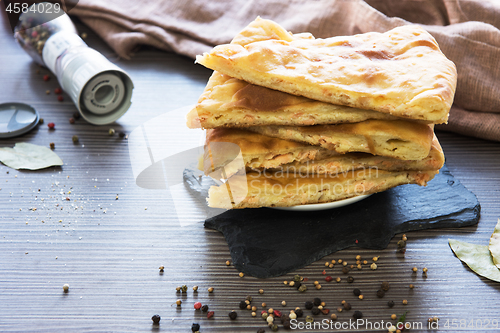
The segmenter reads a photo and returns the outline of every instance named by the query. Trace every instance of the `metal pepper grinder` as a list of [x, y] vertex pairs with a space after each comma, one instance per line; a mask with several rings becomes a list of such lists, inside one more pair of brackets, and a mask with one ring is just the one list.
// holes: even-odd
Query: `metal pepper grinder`
[[28, 10], [21, 15], [15, 30], [15, 37], [23, 49], [38, 63], [47, 67], [57, 78], [62, 89], [70, 96], [83, 118], [92, 124], [101, 125], [112, 123], [123, 115], [130, 107], [133, 87], [133, 82], [127, 73], [111, 62], [98, 52], [90, 47], [78, 36], [76, 28], [68, 15], [63, 12], [55, 13], [55, 7], [49, 13], [39, 9], [44, 5], [49, 6], [49, 2], [42, 2], [31, 6]]

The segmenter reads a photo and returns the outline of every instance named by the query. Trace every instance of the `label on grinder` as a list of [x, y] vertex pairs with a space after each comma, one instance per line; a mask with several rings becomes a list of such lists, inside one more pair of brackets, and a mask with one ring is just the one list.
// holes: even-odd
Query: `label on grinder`
[[43, 49], [42, 57], [45, 64], [50, 70], [53, 73], [57, 74], [55, 70], [56, 68], [56, 62], [59, 57], [67, 50], [73, 47], [80, 46], [87, 46], [85, 42], [77, 35], [75, 33], [64, 31], [60, 31], [49, 38], [46, 43]]

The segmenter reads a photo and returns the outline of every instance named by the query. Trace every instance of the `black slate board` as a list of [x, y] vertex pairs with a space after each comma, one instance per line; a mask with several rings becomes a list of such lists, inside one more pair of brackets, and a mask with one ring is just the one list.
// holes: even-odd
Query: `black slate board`
[[[266, 208], [256, 209], [230, 210], [218, 215], [208, 209], [208, 216], [212, 216], [205, 221], [205, 227], [217, 230], [223, 233], [229, 246], [233, 263], [237, 270], [255, 277], [264, 278], [282, 275], [303, 267], [329, 254], [348, 247], [355, 246], [372, 249], [385, 249], [393, 236], [398, 233], [431, 228], [441, 228], [470, 226], [478, 223], [480, 212], [480, 205], [475, 195], [464, 187], [444, 166], [435, 178], [425, 187], [410, 184], [397, 187], [370, 197], [354, 204], [335, 209], [313, 212], [284, 211]], [[189, 170], [185, 170], [184, 179], [190, 190], [198, 196], [200, 200], [205, 201], [207, 189], [213, 182], [195, 177]]]

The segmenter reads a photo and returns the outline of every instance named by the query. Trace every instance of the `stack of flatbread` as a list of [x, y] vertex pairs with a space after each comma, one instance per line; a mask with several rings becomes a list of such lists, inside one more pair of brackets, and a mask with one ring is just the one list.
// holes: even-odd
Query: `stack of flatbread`
[[[456, 70], [454, 64], [444, 56], [434, 38], [419, 26], [413, 25], [399, 27], [384, 33], [373, 33], [318, 39], [307, 33], [292, 34], [273, 21], [257, 18], [228, 44], [215, 47], [211, 52], [197, 57], [196, 62], [215, 70], [196, 106], [188, 115], [188, 127], [207, 129], [204, 163], [204, 172], [222, 180], [224, 184], [210, 188], [208, 206], [222, 208], [281, 207], [330, 202], [386, 190], [399, 185], [411, 183], [424, 186], [438, 173], [444, 162], [444, 156], [433, 129], [434, 124], [446, 123], [456, 87]], [[238, 157], [243, 163], [233, 163]]]

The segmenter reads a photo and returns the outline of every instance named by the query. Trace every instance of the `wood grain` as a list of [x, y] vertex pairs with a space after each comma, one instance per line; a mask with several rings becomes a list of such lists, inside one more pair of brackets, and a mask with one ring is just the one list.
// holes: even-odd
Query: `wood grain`
[[[181, 228], [176, 217], [172, 198], [168, 190], [150, 190], [137, 187], [132, 173], [126, 140], [107, 135], [109, 128], [129, 133], [139, 125], [164, 113], [196, 102], [211, 72], [189, 59], [153, 50], [142, 50], [130, 61], [119, 60], [94, 33], [79, 25], [80, 30], [89, 33], [88, 43], [130, 73], [135, 85], [132, 109], [116, 123], [109, 126], [93, 126], [79, 119], [73, 126], [68, 120], [76, 110], [67, 95], [61, 104], [52, 91], [59, 85], [53, 77], [48, 83], [41, 79], [48, 70], [38, 68], [13, 40], [4, 16], [2, 15], [0, 33], [0, 103], [12, 101], [25, 102], [35, 107], [47, 123], [54, 122], [57, 130], [51, 131], [44, 125], [21, 137], [0, 141], [0, 147], [11, 147], [16, 142], [29, 142], [47, 146], [54, 141], [55, 150], [64, 161], [63, 167], [34, 172], [13, 170], [0, 165], [0, 332], [189, 332], [192, 322], [199, 322], [202, 332], [255, 332], [266, 324], [261, 318], [251, 318], [249, 311], [237, 309], [239, 301], [251, 294], [260, 311], [261, 302], [283, 311], [292, 309], [315, 297], [320, 297], [334, 313], [344, 299], [352, 304], [353, 310], [339, 313], [339, 322], [348, 322], [354, 310], [362, 311], [365, 319], [372, 321], [389, 320], [392, 313], [408, 312], [407, 320], [425, 323], [431, 315], [441, 318], [441, 329], [447, 320], [489, 320], [498, 319], [500, 285], [475, 275], [454, 256], [446, 243], [449, 237], [478, 244], [487, 244], [500, 213], [500, 144], [446, 133], [438, 133], [451, 171], [463, 184], [477, 195], [482, 206], [482, 218], [477, 226], [458, 229], [437, 229], [409, 233], [406, 256], [396, 253], [396, 243], [401, 235], [396, 236], [385, 251], [351, 248], [329, 256], [295, 273], [323, 283], [320, 291], [311, 288], [302, 294], [284, 285], [282, 280], [290, 280], [292, 275], [264, 280], [247, 277], [240, 278], [234, 268], [224, 264], [231, 257], [223, 236], [218, 232], [204, 229], [202, 222]], [[328, 271], [331, 276], [344, 278], [341, 283], [324, 282], [324, 262], [340, 258], [352, 263], [357, 253], [370, 262], [373, 256], [380, 256], [377, 270], [352, 270], [355, 282], [348, 285], [338, 266]], [[196, 300], [208, 305], [216, 316], [208, 321], [203, 313], [192, 308]], [[382, 300], [374, 296], [382, 281], [390, 281], [391, 289]], [[160, 328], [153, 327], [150, 317], [155, 314], [162, 315]], [[184, 284], [190, 286], [186, 295], [176, 294], [175, 287]], [[354, 287], [360, 288], [365, 298], [361, 301], [351, 294]], [[231, 322], [226, 314], [233, 309], [239, 312], [237, 320]], [[424, 266], [429, 269], [428, 278], [423, 278], [420, 271]], [[72, 135], [79, 135], [80, 144], [72, 144]], [[64, 294], [62, 288], [66, 282], [70, 285], [69, 293]], [[397, 303], [392, 310], [386, 306], [390, 299]], [[179, 308], [173, 303], [179, 298], [185, 303]], [[410, 269], [416, 265], [420, 273], [413, 275]], [[165, 273], [161, 276], [157, 268], [165, 265]], [[200, 286], [197, 294], [190, 289], [193, 285]], [[207, 292], [208, 286], [216, 288], [212, 295]], [[408, 299], [408, 305], [402, 305], [402, 299]], [[281, 306], [281, 300], [286, 300], [287, 307]], [[417, 287], [409, 290], [410, 282]], [[481, 331], [472, 327], [467, 331]]]

